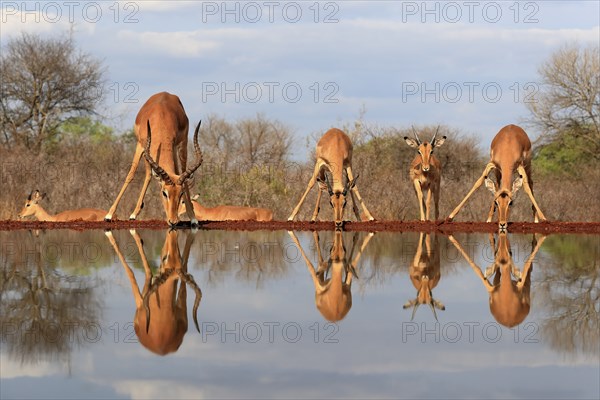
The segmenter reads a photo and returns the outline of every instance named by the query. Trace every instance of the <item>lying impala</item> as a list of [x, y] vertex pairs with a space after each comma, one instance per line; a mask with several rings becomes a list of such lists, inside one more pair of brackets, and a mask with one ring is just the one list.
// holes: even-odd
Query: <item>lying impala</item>
[[[322, 192], [326, 190], [330, 197], [330, 204], [333, 208], [336, 227], [341, 227], [343, 223], [343, 215], [349, 189], [353, 203], [353, 210], [358, 221], [362, 220], [356, 204], [357, 198], [363, 210], [367, 220], [375, 220], [365, 205], [355, 185], [358, 174], [355, 178], [352, 171], [352, 156], [353, 146], [349, 138], [343, 131], [333, 128], [326, 132], [317, 143], [316, 152], [316, 161], [314, 172], [302, 197], [287, 221], [292, 221], [297, 215], [309, 192], [318, 181], [319, 187], [315, 209], [311, 221], [315, 221], [319, 212]], [[327, 175], [328, 170], [334, 179], [332, 184]], [[342, 183], [345, 170], [347, 178], [346, 184]]]
[[[531, 201], [535, 222], [546, 220], [535, 199], [532, 191], [533, 183], [531, 179], [531, 142], [523, 129], [515, 125], [507, 125], [500, 130], [491, 142], [491, 159], [480, 178], [476, 181], [473, 187], [448, 217], [449, 222], [453, 219], [473, 193], [485, 182], [487, 188], [494, 193], [494, 200], [489, 211], [487, 222], [491, 222], [495, 209], [498, 208], [498, 222], [500, 231], [506, 231], [510, 207], [519, 188], [523, 186]], [[497, 184], [487, 177], [493, 169], [495, 172]], [[520, 175], [513, 183], [512, 178], [515, 171]]]
[[318, 268], [315, 272], [314, 266], [308, 258], [300, 244], [294, 232], [288, 231], [292, 239], [301, 252], [313, 281], [315, 289], [315, 300], [316, 306], [324, 318], [331, 322], [341, 321], [348, 313], [352, 305], [352, 298], [351, 287], [353, 276], [356, 276], [355, 268], [366, 246], [374, 234], [370, 233], [364, 238], [359, 252], [353, 260], [352, 257], [358, 236], [358, 232], [354, 234], [352, 249], [348, 255], [343, 244], [342, 230], [335, 230], [334, 239], [330, 252], [329, 260], [324, 261], [321, 252], [318, 232], [313, 232], [318, 255]]
[[40, 221], [72, 221], [76, 220], [93, 221], [102, 221], [105, 214], [105, 210], [90, 208], [84, 208], [72, 210], [67, 210], [54, 215], [51, 215], [38, 203], [46, 197], [46, 193], [42, 194], [37, 190], [30, 193], [21, 212], [17, 215], [19, 219], [32, 215]]
[[[200, 196], [196, 194], [192, 199], [192, 204], [196, 218], [201, 221], [220, 221], [241, 220], [272, 221], [273, 217], [273, 213], [270, 209], [249, 207], [223, 205], [214, 207], [203, 207], [197, 200]], [[186, 212], [185, 204], [181, 202], [179, 210], [179, 216]]]
[[[532, 264], [535, 257], [546, 237], [544, 235], [534, 246], [532, 242], [532, 251], [525, 263], [522, 272], [514, 264], [507, 232], [499, 232], [497, 247], [493, 241], [493, 236], [491, 236], [492, 245], [495, 251], [494, 263], [486, 270], [485, 275], [465, 251], [458, 241], [450, 234], [449, 239], [463, 256], [481, 280], [489, 294], [489, 301], [490, 311], [498, 323], [510, 328], [522, 323], [530, 312], [530, 293]], [[493, 275], [492, 283], [487, 279]]]
[[[441, 163], [433, 153], [434, 148], [439, 147], [445, 142], [446, 136], [437, 139], [438, 128], [430, 142], [421, 142], [416, 131], [413, 129], [415, 138], [404, 137], [404, 139], [409, 146], [417, 149], [418, 153], [413, 160], [410, 167], [410, 178], [414, 186], [419, 204], [420, 212], [420, 217], [422, 221], [429, 220], [432, 195], [435, 207], [435, 219], [437, 220], [439, 216], [438, 208], [441, 176]], [[424, 201], [423, 192], [427, 192], [426, 202]]]
[[[403, 309], [413, 307], [411, 321], [413, 320], [417, 309], [421, 304], [425, 304], [429, 305], [436, 320], [437, 320], [436, 308], [440, 310], [445, 310], [444, 304], [433, 298], [432, 291], [437, 285], [441, 277], [440, 262], [440, 248], [438, 236], [434, 234], [433, 247], [431, 243], [431, 234], [426, 234], [421, 231], [416, 252], [412, 263], [409, 269], [410, 278], [414, 286], [417, 290], [417, 294], [416, 298], [404, 304]], [[422, 252], [424, 243], [426, 251]]]
[[137, 138], [137, 144], [131, 167], [123, 185], [115, 201], [106, 215], [104, 220], [111, 220], [127, 187], [133, 179], [142, 155], [144, 155], [146, 162], [146, 175], [138, 201], [130, 219], [135, 220], [143, 207], [143, 200], [153, 171], [159, 181], [162, 200], [169, 224], [174, 226], [179, 220], [178, 215], [179, 203], [182, 197], [186, 203], [189, 217], [193, 225], [197, 225], [197, 221], [192, 210], [187, 182], [195, 171], [202, 164], [202, 155], [197, 140], [200, 124], [196, 127], [194, 135], [194, 146], [196, 157], [195, 163], [187, 169], [187, 139], [189, 122], [179, 97], [165, 92], [161, 92], [150, 97], [140, 110], [136, 118], [134, 130]]
[[191, 247], [193, 240], [193, 236], [187, 236], [182, 258], [178, 244], [178, 235], [176, 230], [168, 230], [161, 256], [161, 263], [158, 276], [153, 276], [143, 248], [142, 240], [135, 230], [131, 232], [141, 257], [145, 273], [144, 287], [141, 293], [134, 274], [120, 250], [111, 232], [105, 233], [120, 260], [129, 279], [136, 304], [136, 310], [134, 318], [134, 329], [139, 340], [146, 348], [157, 354], [163, 355], [177, 351], [181, 344], [188, 327], [186, 285], [190, 285], [196, 294], [192, 315], [196, 328], [199, 333], [199, 327], [197, 319], [197, 310], [202, 297], [202, 293], [191, 275], [187, 273], [187, 264]]

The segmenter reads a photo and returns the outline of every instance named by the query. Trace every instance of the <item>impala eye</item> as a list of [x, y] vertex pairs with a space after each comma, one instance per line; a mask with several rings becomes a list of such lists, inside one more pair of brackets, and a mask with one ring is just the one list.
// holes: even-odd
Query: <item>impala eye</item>
[[168, 198], [168, 195], [167, 191], [163, 191], [162, 193], [165, 198]]
[[30, 207], [30, 204], [26, 204], [26, 207]]

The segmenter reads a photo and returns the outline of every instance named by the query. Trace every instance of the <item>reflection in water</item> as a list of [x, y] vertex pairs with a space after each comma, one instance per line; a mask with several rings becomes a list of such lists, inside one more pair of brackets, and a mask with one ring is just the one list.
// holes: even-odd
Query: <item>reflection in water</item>
[[[501, 230], [498, 234], [498, 242], [496, 246], [493, 234], [490, 234], [490, 243], [495, 252], [494, 263], [486, 269], [485, 275], [473, 261], [454, 237], [450, 234], [449, 239], [453, 243], [481, 280], [489, 294], [490, 311], [498, 323], [508, 327], [513, 327], [522, 323], [530, 311], [530, 293], [532, 264], [535, 257], [546, 237], [544, 236], [536, 243], [535, 238], [532, 244], [532, 251], [525, 263], [522, 272], [517, 268], [513, 261], [508, 234]], [[493, 275], [492, 283], [487, 279]]]
[[370, 232], [364, 239], [356, 257], [352, 259], [359, 233], [354, 233], [351, 251], [348, 255], [344, 244], [342, 230], [335, 230], [328, 260], [324, 260], [321, 253], [320, 240], [318, 232], [313, 232], [315, 244], [318, 256], [318, 267], [316, 271], [300, 244], [294, 232], [289, 231], [290, 236], [300, 251], [310, 273], [315, 287], [315, 300], [316, 306], [324, 318], [331, 322], [341, 321], [348, 313], [352, 305], [352, 298], [351, 287], [353, 276], [357, 276], [355, 268], [365, 248], [374, 234]]
[[32, 235], [27, 239], [18, 242], [20, 246], [27, 247], [27, 251], [12, 251], [10, 246], [16, 242], [2, 242], [2, 265], [0, 265], [0, 319], [2, 347], [8, 350], [9, 356], [24, 363], [34, 364], [45, 361], [69, 361], [72, 350], [97, 339], [101, 333], [99, 319], [101, 305], [94, 293], [94, 287], [86, 276], [66, 274], [46, 261], [41, 252], [44, 247], [43, 238]]
[[126, 272], [130, 281], [136, 305], [136, 310], [134, 318], [134, 328], [140, 342], [148, 349], [157, 354], [162, 355], [177, 351], [181, 344], [188, 327], [186, 284], [190, 285], [196, 294], [193, 310], [193, 317], [195, 325], [198, 331], [197, 310], [202, 297], [202, 293], [191, 275], [187, 273], [187, 265], [194, 235], [187, 233], [183, 257], [181, 256], [178, 243], [178, 232], [172, 229], [167, 232], [165, 241], [161, 254], [161, 262], [158, 275], [153, 277], [147, 258], [143, 249], [143, 243], [138, 233], [134, 229], [131, 232], [141, 257], [146, 279], [141, 293], [133, 272], [119, 248], [111, 232], [106, 233]]
[[546, 309], [546, 315], [542, 325], [542, 331], [551, 347], [563, 353], [593, 355], [597, 357], [600, 353], [600, 288], [598, 283], [600, 279], [600, 244], [597, 236], [565, 236], [550, 236], [546, 242], [545, 251], [549, 256], [544, 262], [544, 267], [538, 285], [540, 302], [541, 306]]
[[[413, 307], [411, 321], [414, 317], [418, 306], [422, 304], [428, 304], [430, 307], [436, 320], [437, 316], [435, 309], [445, 310], [444, 304], [433, 298], [432, 290], [436, 287], [439, 282], [441, 276], [440, 263], [440, 245], [438, 236], [433, 233], [433, 245], [431, 235], [421, 232], [420, 235], [416, 253], [409, 269], [409, 273], [411, 281], [417, 290], [417, 294], [416, 298], [406, 303], [403, 308]], [[423, 245], [425, 244], [425, 252], [423, 252]]]

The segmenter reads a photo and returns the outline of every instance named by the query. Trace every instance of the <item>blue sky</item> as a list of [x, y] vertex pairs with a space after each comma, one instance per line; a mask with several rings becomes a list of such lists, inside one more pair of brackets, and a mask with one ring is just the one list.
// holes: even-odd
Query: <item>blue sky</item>
[[[522, 122], [528, 113], [523, 101], [535, 100], [540, 87], [537, 69], [555, 50], [568, 43], [600, 44], [600, 2], [516, 1], [432, 2], [412, 1], [246, 2], [152, 1], [38, 2], [2, 1], [0, 43], [24, 31], [47, 35], [65, 33], [73, 22], [77, 44], [83, 50], [102, 60], [107, 69], [106, 100], [102, 112], [110, 117], [109, 124], [121, 129], [131, 128], [138, 109], [151, 94], [165, 90], [179, 95], [192, 122], [214, 113], [233, 120], [261, 113], [285, 123], [293, 130], [300, 153], [304, 152], [305, 137], [353, 121], [364, 106], [366, 122], [383, 126], [407, 127], [411, 125], [444, 124], [481, 139], [481, 147], [486, 148], [493, 135], [505, 124]], [[533, 138], [540, 133], [530, 129]]]

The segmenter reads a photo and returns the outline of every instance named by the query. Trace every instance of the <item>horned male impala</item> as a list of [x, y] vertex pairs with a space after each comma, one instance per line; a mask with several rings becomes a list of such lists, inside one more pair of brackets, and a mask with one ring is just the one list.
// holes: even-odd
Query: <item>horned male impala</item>
[[[193, 208], [197, 219], [201, 221], [222, 221], [239, 220], [272, 221], [273, 217], [273, 213], [271, 209], [262, 208], [235, 206], [222, 205], [214, 207], [203, 207], [197, 200], [200, 195], [195, 195], [192, 199]], [[182, 200], [179, 210], [179, 214], [182, 215], [186, 210], [185, 205]]]
[[[513, 259], [507, 232], [501, 230], [498, 234], [498, 245], [493, 244], [493, 235], [491, 240], [495, 253], [494, 263], [483, 273], [456, 239], [450, 234], [449, 239], [463, 256], [481, 280], [489, 294], [489, 303], [490, 311], [498, 323], [510, 328], [522, 323], [530, 312], [530, 295], [532, 263], [546, 237], [542, 236], [540, 240], [532, 244], [532, 251], [521, 271], [515, 266]], [[493, 280], [490, 284], [488, 278], [493, 275]]]
[[353, 260], [352, 257], [358, 237], [357, 231], [353, 238], [353, 243], [350, 253], [346, 253], [342, 236], [343, 230], [335, 230], [333, 244], [330, 251], [329, 260], [324, 261], [322, 257], [318, 232], [313, 232], [315, 244], [317, 248], [318, 260], [318, 269], [316, 270], [301, 246], [295, 233], [291, 231], [287, 231], [299, 250], [306, 263], [315, 288], [315, 300], [316, 306], [324, 318], [331, 322], [341, 321], [348, 313], [352, 305], [352, 298], [351, 287], [353, 276], [356, 276], [355, 268], [363, 252], [374, 233], [370, 233], [364, 238], [358, 253]]
[[197, 225], [190, 200], [187, 182], [195, 171], [202, 164], [202, 156], [197, 140], [200, 124], [196, 127], [194, 135], [194, 145], [196, 160], [194, 164], [187, 169], [187, 139], [189, 122], [180, 99], [176, 96], [165, 92], [161, 92], [150, 97], [140, 110], [136, 118], [134, 130], [137, 138], [137, 144], [131, 167], [123, 185], [115, 201], [106, 215], [104, 220], [111, 220], [127, 187], [133, 179], [142, 155], [146, 158], [146, 175], [138, 201], [130, 219], [136, 219], [143, 206], [143, 200], [153, 171], [159, 180], [162, 200], [169, 224], [174, 226], [178, 221], [178, 208], [182, 196], [188, 207], [188, 215], [193, 225]]
[[[447, 219], [451, 222], [469, 198], [485, 181], [486, 187], [494, 193], [494, 198], [488, 214], [487, 222], [491, 222], [495, 209], [498, 208], [498, 224], [501, 231], [506, 230], [509, 216], [509, 209], [519, 188], [523, 186], [531, 201], [535, 222], [546, 220], [535, 199], [532, 191], [533, 183], [531, 179], [531, 142], [525, 131], [516, 125], [507, 125], [500, 130], [491, 142], [491, 159], [480, 178], [475, 183], [473, 187], [459, 204], [452, 212]], [[497, 184], [488, 178], [488, 174], [494, 169], [495, 172]], [[520, 175], [513, 183], [512, 178], [515, 171]]]
[[[439, 214], [438, 210], [441, 174], [441, 163], [433, 153], [434, 148], [439, 147], [445, 142], [446, 136], [437, 139], [438, 128], [430, 142], [421, 142], [416, 131], [413, 129], [415, 139], [404, 137], [404, 139], [408, 145], [416, 149], [418, 153], [413, 160], [410, 167], [410, 178], [414, 186], [419, 204], [420, 212], [420, 217], [422, 221], [429, 220], [432, 195], [435, 207], [435, 218], [437, 221]], [[426, 202], [424, 201], [423, 192], [427, 192]]]
[[104, 210], [92, 208], [84, 208], [72, 210], [67, 210], [54, 215], [49, 214], [39, 203], [46, 197], [46, 193], [42, 194], [37, 190], [30, 193], [21, 212], [17, 215], [19, 219], [32, 215], [40, 221], [72, 221], [76, 220], [93, 221], [102, 221], [106, 211]]
[[[434, 234], [432, 246], [431, 239], [431, 234], [426, 234], [421, 231], [415, 255], [409, 269], [410, 278], [414, 286], [417, 290], [417, 294], [416, 298], [406, 303], [403, 308], [413, 307], [411, 319], [413, 319], [419, 305], [424, 304], [429, 305], [437, 321], [437, 315], [435, 309], [445, 310], [444, 304], [433, 298], [432, 290], [436, 287], [439, 282], [441, 276], [440, 263], [440, 248], [438, 236]], [[425, 252], [423, 252], [423, 244], [425, 244]]]
[[198, 331], [197, 310], [202, 297], [202, 293], [191, 275], [187, 273], [187, 264], [193, 239], [191, 235], [187, 236], [182, 258], [178, 243], [178, 232], [174, 230], [168, 230], [161, 254], [161, 263], [158, 276], [153, 276], [143, 248], [143, 243], [138, 233], [134, 229], [131, 232], [141, 257], [142, 264], [145, 272], [145, 281], [141, 293], [133, 272], [119, 248], [111, 232], [105, 232], [123, 266], [130, 282], [136, 305], [136, 310], [134, 318], [134, 329], [139, 340], [145, 347], [157, 354], [164, 355], [168, 353], [177, 351], [181, 344], [188, 327], [186, 283], [192, 288], [196, 295], [192, 313], [195, 326]]
[[[343, 215], [349, 189], [353, 203], [353, 210], [357, 219], [361, 219], [356, 203], [357, 199], [363, 209], [366, 219], [374, 220], [362, 199], [355, 185], [358, 174], [355, 178], [352, 171], [352, 156], [353, 146], [349, 138], [343, 131], [334, 128], [327, 131], [317, 143], [316, 152], [316, 162], [313, 174], [304, 193], [299, 202], [288, 219], [291, 222], [297, 215], [309, 192], [318, 180], [319, 187], [315, 209], [312, 217], [312, 221], [316, 220], [319, 211], [322, 192], [327, 190], [330, 197], [330, 204], [334, 211], [335, 226], [339, 227], [343, 225]], [[332, 184], [327, 175], [328, 170], [334, 179]], [[343, 181], [344, 171], [348, 179], [344, 185]]]

